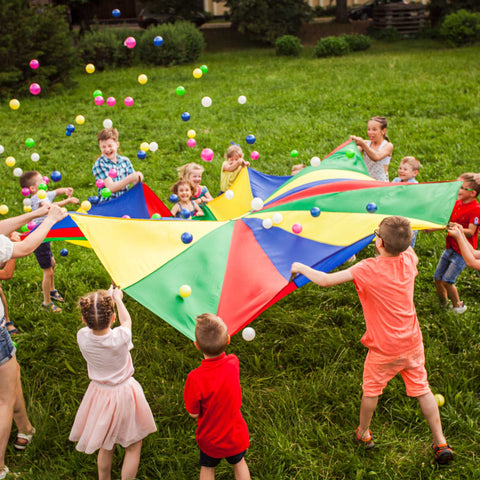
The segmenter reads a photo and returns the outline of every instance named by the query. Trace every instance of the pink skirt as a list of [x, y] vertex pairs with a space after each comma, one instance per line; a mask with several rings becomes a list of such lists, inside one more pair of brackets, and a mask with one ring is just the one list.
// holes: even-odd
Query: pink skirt
[[132, 377], [119, 385], [114, 386], [102, 385], [92, 380], [83, 398], [75, 419], [69, 438], [71, 441], [78, 442], [76, 449], [87, 454], [93, 453], [100, 448], [111, 450], [117, 443], [125, 448], [137, 442], [157, 430], [152, 413], [141, 386], [135, 379]]

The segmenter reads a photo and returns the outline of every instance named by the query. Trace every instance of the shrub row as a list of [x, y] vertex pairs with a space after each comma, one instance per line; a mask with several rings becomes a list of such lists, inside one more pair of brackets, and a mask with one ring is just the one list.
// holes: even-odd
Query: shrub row
[[342, 35], [337, 37], [332, 36], [321, 39], [317, 44], [314, 50], [314, 55], [317, 57], [340, 56], [344, 55], [352, 51], [359, 51], [368, 49], [371, 45], [371, 39], [365, 35]]
[[457, 47], [470, 44], [480, 40], [480, 13], [472, 13], [463, 9], [447, 16], [441, 26], [440, 31], [441, 37], [451, 46]]

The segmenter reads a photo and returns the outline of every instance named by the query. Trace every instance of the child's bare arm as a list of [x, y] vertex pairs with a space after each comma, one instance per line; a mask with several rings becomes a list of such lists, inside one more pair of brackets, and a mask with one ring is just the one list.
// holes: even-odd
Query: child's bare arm
[[14, 231], [20, 228], [25, 224], [36, 218], [46, 215], [48, 213], [50, 206], [49, 204], [40, 206], [37, 210], [17, 216], [6, 219], [0, 221], [0, 234], [9, 235]]
[[197, 203], [193, 202], [195, 206], [195, 212], [197, 217], [202, 216], [204, 215], [204, 211], [202, 209]]
[[466, 237], [471, 237], [475, 235], [477, 231], [478, 225], [472, 224], [468, 224], [470, 225], [466, 228], [463, 228], [463, 231]]
[[222, 166], [222, 170], [225, 171], [231, 172], [235, 171], [238, 167], [242, 165], [243, 159], [242, 160], [241, 158], [236, 160], [231, 163], [225, 161]]
[[75, 197], [68, 197], [68, 198], [58, 202], [55, 202], [55, 204], [61, 207], [65, 207], [63, 206], [70, 204], [77, 204], [79, 203], [79, 199]]
[[197, 419], [199, 416], [199, 414], [193, 414], [189, 412], [188, 412], [191, 417], [195, 419]]
[[109, 177], [104, 178], [105, 187], [109, 189], [113, 194], [121, 190], [131, 183], [135, 184], [143, 181], [143, 175], [141, 171], [137, 171], [133, 173], [120, 180], [115, 182]]
[[7, 280], [12, 278], [14, 274], [15, 270], [16, 263], [15, 259], [11, 259], [6, 262], [5, 263], [3, 267], [0, 271], [0, 280]]
[[303, 275], [313, 282], [323, 287], [328, 287], [348, 282], [353, 280], [353, 277], [349, 269], [348, 269], [333, 273], [327, 273], [318, 271], [311, 268], [303, 264], [298, 262], [293, 262], [291, 269], [291, 274], [301, 274]]
[[463, 258], [468, 266], [473, 269], [480, 270], [480, 251], [474, 249], [472, 245], [468, 241], [464, 233], [464, 230], [462, 226], [458, 224], [451, 224], [448, 231], [449, 235], [456, 239], [460, 249]]
[[71, 187], [63, 187], [54, 190], [57, 196], [58, 195], [66, 195], [67, 197], [71, 197], [73, 193], [73, 188]]
[[114, 301], [117, 308], [119, 322], [120, 322], [121, 326], [125, 327], [131, 330], [132, 324], [130, 315], [123, 302], [123, 293], [121, 289], [117, 287], [112, 288], [112, 297]]

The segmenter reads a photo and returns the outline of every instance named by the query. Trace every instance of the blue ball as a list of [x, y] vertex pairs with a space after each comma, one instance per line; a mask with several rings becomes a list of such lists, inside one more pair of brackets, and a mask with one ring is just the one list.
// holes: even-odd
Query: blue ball
[[192, 242], [193, 238], [193, 235], [189, 232], [185, 232], [181, 234], [181, 239], [184, 244], [188, 244]]
[[69, 251], [68, 250], [64, 248], [64, 249], [61, 250], [60, 253], [61, 256], [66, 257], [69, 253]]
[[174, 194], [171, 194], [169, 197], [169, 201], [172, 203], [177, 203], [178, 201], [178, 195]]
[[250, 134], [246, 136], [246, 140], [247, 144], [254, 144], [256, 140], [256, 137], [253, 135]]
[[180, 212], [181, 217], [185, 219], [186, 219], [190, 218], [191, 214], [190, 210], [183, 208], [182, 208]]
[[162, 45], [163, 43], [163, 38], [160, 36], [156, 36], [153, 41], [154, 45], [158, 47]]
[[138, 159], [143, 160], [145, 159], [147, 155], [145, 151], [141, 150], [139, 150], [137, 154]]
[[119, 9], [114, 9], [112, 12], [112, 16], [116, 18], [120, 17], [121, 13]]
[[75, 131], [75, 126], [73, 124], [69, 124], [68, 126], [67, 124], [66, 130], [72, 133]]
[[185, 122], [190, 120], [191, 116], [188, 112], [183, 112], [185, 113], [182, 113], [181, 117], [184, 122], [185, 120]]
[[371, 213], [375, 213], [377, 210], [377, 205], [373, 202], [371, 202], [367, 204], [366, 208], [367, 212]]
[[90, 196], [88, 199], [89, 202], [93, 205], [94, 205], [98, 204], [99, 200], [99, 197], [97, 196]]
[[72, 132], [68, 130], [66, 130], [65, 135], [67, 136], [71, 136], [72, 134]]
[[50, 177], [53, 182], [57, 182], [61, 180], [62, 178], [62, 174], [58, 171], [53, 171]]
[[320, 208], [316, 207], [313, 207], [310, 212], [313, 217], [317, 217], [319, 216], [321, 212]]

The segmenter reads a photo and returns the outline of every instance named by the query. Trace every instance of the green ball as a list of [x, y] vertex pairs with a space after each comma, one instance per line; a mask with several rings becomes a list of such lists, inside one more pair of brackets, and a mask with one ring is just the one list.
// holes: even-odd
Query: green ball
[[349, 158], [353, 158], [355, 156], [355, 152], [352, 150], [346, 150], [345, 153], [346, 157]]
[[102, 91], [97, 89], [97, 91], [96, 89], [93, 93], [93, 96], [94, 98], [98, 96], [103, 96], [103, 95]]
[[153, 219], [161, 219], [161, 215], [158, 213], [153, 213], [151, 217]]
[[200, 65], [200, 69], [204, 74], [208, 72], [208, 67], [206, 65], [202, 65], [201, 67]]
[[19, 348], [18, 347], [16, 342], [12, 340], [12, 342], [15, 348]]
[[40, 190], [44, 190], [46, 191], [48, 187], [47, 188], [47, 184], [43, 183], [41, 183], [38, 185], [38, 189]]
[[293, 149], [290, 153], [291, 157], [293, 158], [297, 158], [298, 156], [298, 151], [294, 150]]
[[176, 89], [176, 94], [180, 96], [184, 95], [185, 93], [185, 88], [182, 86], [178, 86]]
[[23, 234], [24, 233], [28, 232], [29, 230], [26, 224], [24, 225], [20, 228], [20, 230]]
[[28, 147], [33, 147], [35, 144], [35, 142], [33, 138], [27, 138], [25, 141], [25, 145]]
[[100, 193], [103, 198], [108, 198], [110, 197], [112, 193], [110, 189], [105, 187], [105, 188], [102, 189]]

